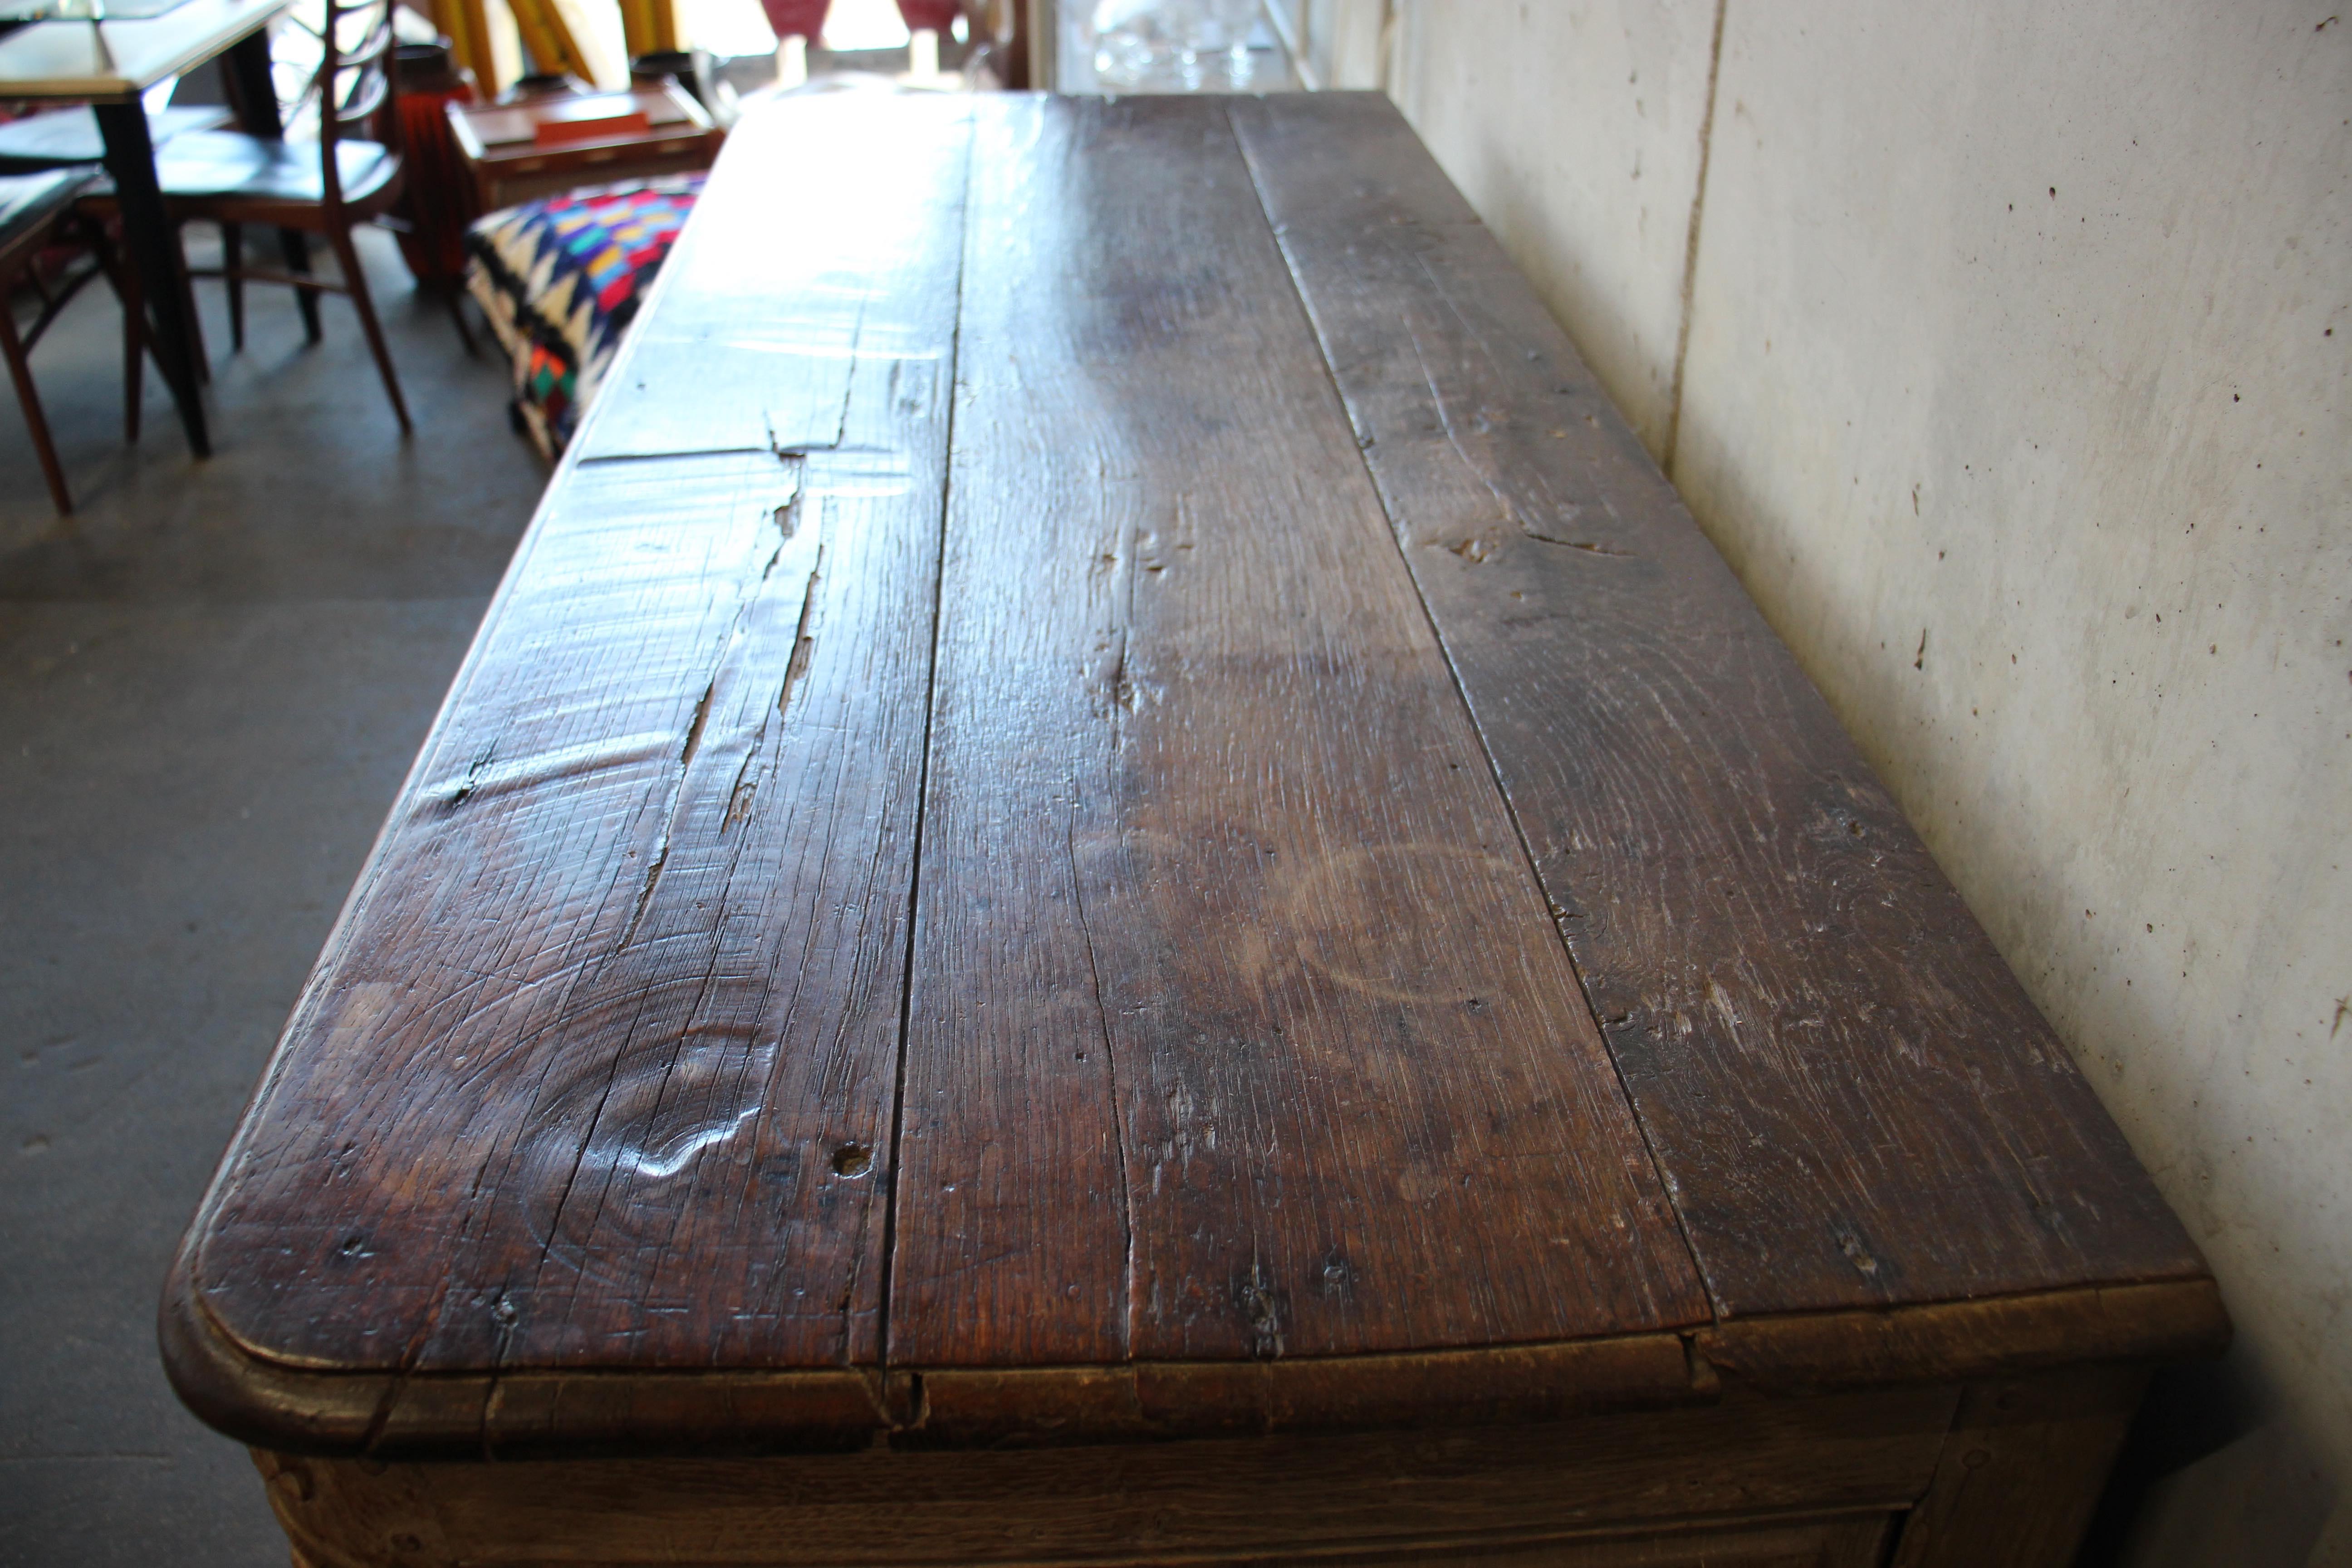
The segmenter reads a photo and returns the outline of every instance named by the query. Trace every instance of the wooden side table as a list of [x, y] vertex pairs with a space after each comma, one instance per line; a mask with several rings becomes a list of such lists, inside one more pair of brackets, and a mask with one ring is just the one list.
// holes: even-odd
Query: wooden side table
[[201, 1415], [250, 1443], [304, 1564], [1573, 1564], [1587, 1568], [2062, 1568], [2155, 1362], [2216, 1350], [2229, 1329], [2207, 1267], [1999, 955], [1537, 300], [1385, 100], [844, 95], [777, 104], [744, 121], [550, 492], [182, 1251], [162, 1323], [171, 1375]]
[[[726, 137], [699, 105], [677, 87], [666, 84], [604, 93], [551, 95], [507, 105], [448, 105], [449, 121], [484, 212], [584, 185], [709, 168]], [[547, 141], [541, 128], [569, 123], [584, 127], [605, 119], [616, 121], [616, 130]]]

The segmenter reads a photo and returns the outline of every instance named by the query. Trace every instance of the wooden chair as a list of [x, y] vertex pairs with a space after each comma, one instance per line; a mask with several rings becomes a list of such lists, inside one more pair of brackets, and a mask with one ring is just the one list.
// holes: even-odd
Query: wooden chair
[[[28, 353], [83, 285], [95, 276], [106, 275], [124, 300], [125, 438], [135, 442], [139, 432], [142, 336], [139, 329], [135, 293], [125, 293], [127, 269], [117, 266], [110, 239], [101, 226], [79, 226], [73, 205], [80, 189], [97, 176], [86, 167], [0, 177], [0, 357], [5, 357], [51, 497], [61, 516], [72, 513], [71, 499], [30, 371]], [[44, 249], [67, 239], [88, 245], [94, 260], [49, 282], [39, 278], [35, 266]], [[14, 300], [19, 285], [30, 281], [41, 305], [31, 325], [20, 331], [15, 320]]]
[[[79, 166], [99, 167], [104, 160], [103, 141], [94, 111], [84, 104], [40, 111], [0, 124], [0, 174], [26, 174]], [[233, 122], [234, 115], [225, 105], [150, 107], [147, 115], [151, 143], [158, 149], [182, 134], [221, 128]], [[184, 312], [193, 341], [199, 380], [209, 381], [208, 362], [193, 293], [184, 287]], [[168, 98], [180, 79], [173, 77], [151, 89], [146, 96], [150, 103]]]
[[[392, 0], [324, 0], [324, 25], [314, 30], [291, 12], [289, 19], [318, 39], [320, 60], [289, 121], [315, 106], [319, 133], [315, 142], [278, 141], [230, 131], [190, 132], [157, 150], [158, 181], [175, 222], [209, 221], [219, 226], [224, 244], [221, 267], [190, 269], [193, 276], [221, 278], [226, 282], [233, 346], [244, 345], [244, 283], [268, 282], [310, 291], [343, 293], [351, 299], [404, 434], [414, 429], [352, 236], [357, 226], [383, 218], [400, 196], [404, 176], [401, 125], [393, 68]], [[247, 264], [242, 232], [247, 224], [320, 236], [336, 254], [341, 281], [287, 268]]]

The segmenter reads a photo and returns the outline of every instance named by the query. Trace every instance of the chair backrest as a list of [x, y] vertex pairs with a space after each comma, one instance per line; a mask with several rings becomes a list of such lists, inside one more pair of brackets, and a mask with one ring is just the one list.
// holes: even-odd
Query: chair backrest
[[393, 21], [394, 0], [323, 0], [323, 25], [315, 28], [294, 11], [287, 14], [295, 26], [312, 35], [320, 47], [320, 63], [295, 106], [295, 116], [313, 107], [318, 116], [324, 199], [329, 207], [340, 206], [343, 199], [337, 144], [345, 140], [377, 141], [398, 155], [402, 151], [402, 128], [397, 108], [397, 79], [393, 67], [395, 41]]

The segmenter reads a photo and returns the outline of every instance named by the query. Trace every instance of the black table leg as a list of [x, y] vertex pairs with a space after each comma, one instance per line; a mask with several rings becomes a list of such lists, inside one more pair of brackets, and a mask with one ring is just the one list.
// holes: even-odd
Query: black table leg
[[153, 153], [144, 106], [135, 96], [126, 103], [101, 103], [94, 107], [102, 135], [106, 166], [115, 184], [126, 251], [137, 274], [150, 326], [149, 342], [181, 416], [192, 449], [197, 457], [210, 457], [210, 445], [193, 354], [191, 327], [182, 312], [186, 297], [178, 247], [157, 183]]
[[[263, 28], [233, 45], [224, 57], [227, 83], [243, 129], [250, 135], [269, 140], [282, 140], [283, 123], [271, 68], [268, 31]], [[280, 253], [289, 271], [306, 274], [310, 271], [307, 237], [299, 230], [281, 227], [278, 232]], [[294, 291], [309, 342], [320, 342], [318, 297], [311, 289], [298, 289]]]

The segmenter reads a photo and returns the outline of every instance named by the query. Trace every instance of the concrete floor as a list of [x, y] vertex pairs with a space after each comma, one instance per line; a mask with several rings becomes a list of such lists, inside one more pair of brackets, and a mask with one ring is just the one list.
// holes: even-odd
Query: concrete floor
[[141, 444], [121, 444], [117, 307], [102, 287], [88, 290], [35, 353], [35, 370], [80, 510], [68, 522], [53, 517], [16, 410], [0, 413], [0, 1564], [272, 1565], [287, 1556], [245, 1454], [185, 1415], [163, 1381], [154, 1347], [154, 1306], [167, 1262], [545, 481], [545, 468], [504, 417], [505, 372], [492, 354], [468, 362], [441, 307], [415, 295], [388, 236], [363, 236], [371, 277], [418, 430], [403, 441], [345, 301], [324, 300], [325, 343], [306, 348], [287, 291], [254, 289], [247, 351], [232, 358], [217, 285], [202, 285], [213, 362], [214, 458], [194, 462], [152, 369]]

